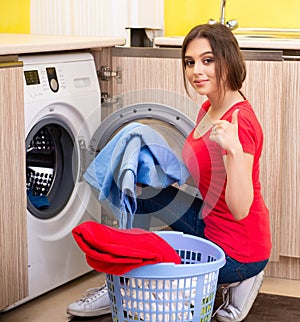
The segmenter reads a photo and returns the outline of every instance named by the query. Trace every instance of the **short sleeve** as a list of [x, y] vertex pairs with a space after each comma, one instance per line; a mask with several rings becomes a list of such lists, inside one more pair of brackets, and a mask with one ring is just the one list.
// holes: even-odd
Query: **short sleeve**
[[[251, 110], [240, 108], [238, 115], [238, 133], [241, 144], [244, 152], [250, 154], [255, 155], [257, 151], [260, 147], [262, 143], [262, 130], [260, 125], [253, 110]], [[231, 122], [233, 109], [231, 113], [226, 117], [227, 121]], [[223, 155], [225, 155], [227, 151], [223, 150]]]
[[256, 151], [257, 146], [256, 148], [257, 143], [255, 129], [251, 123], [246, 119], [242, 117], [238, 120], [239, 127], [238, 132], [240, 141], [244, 152], [254, 155]]

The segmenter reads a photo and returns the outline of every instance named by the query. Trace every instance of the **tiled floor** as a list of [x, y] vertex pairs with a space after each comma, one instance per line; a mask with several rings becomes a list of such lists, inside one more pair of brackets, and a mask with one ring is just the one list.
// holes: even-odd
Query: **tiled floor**
[[[0, 315], [0, 322], [112, 322], [111, 315], [95, 318], [83, 319], [72, 317], [66, 314], [66, 306], [70, 303], [78, 299], [86, 289], [102, 284], [104, 280], [104, 275], [94, 272], [84, 276], [44, 295], [36, 299], [1, 314]], [[266, 278], [260, 293], [249, 315], [245, 321], [250, 322], [296, 322], [300, 321], [300, 281], [289, 281]], [[219, 294], [216, 300], [216, 304], [220, 299]], [[287, 298], [286, 294], [292, 296]]]

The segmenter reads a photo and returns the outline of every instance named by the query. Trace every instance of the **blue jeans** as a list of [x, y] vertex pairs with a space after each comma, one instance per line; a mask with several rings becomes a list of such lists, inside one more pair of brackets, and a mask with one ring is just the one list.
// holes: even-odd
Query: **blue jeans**
[[[205, 224], [201, 216], [201, 209], [203, 204], [202, 200], [184, 192], [172, 186], [162, 189], [156, 189], [149, 187], [144, 187], [141, 194], [137, 200], [137, 211], [134, 218], [133, 226], [148, 230], [151, 226], [153, 221], [155, 225], [155, 218], [170, 226], [175, 231], [180, 231], [184, 233], [200, 237], [205, 238], [204, 233]], [[230, 257], [226, 255], [226, 262], [219, 272], [218, 284], [226, 284], [245, 280], [256, 275], [265, 268], [268, 260], [258, 262], [246, 263], [239, 262]]]

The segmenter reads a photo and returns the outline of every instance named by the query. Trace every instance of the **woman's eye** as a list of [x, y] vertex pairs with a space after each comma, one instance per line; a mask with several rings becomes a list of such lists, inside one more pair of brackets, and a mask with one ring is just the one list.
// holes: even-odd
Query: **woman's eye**
[[189, 61], [185, 61], [185, 65], [186, 67], [190, 67], [194, 66], [194, 61], [188, 60]]
[[205, 58], [203, 61], [204, 64], [209, 64], [213, 62], [214, 61], [213, 58]]

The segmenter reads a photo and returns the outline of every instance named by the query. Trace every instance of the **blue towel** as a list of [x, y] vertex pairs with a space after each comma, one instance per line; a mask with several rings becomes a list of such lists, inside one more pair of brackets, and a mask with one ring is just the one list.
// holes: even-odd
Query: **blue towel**
[[133, 218], [136, 211], [136, 183], [147, 185], [157, 188], [164, 188], [176, 182], [180, 185], [184, 184], [186, 180], [190, 175], [187, 169], [183, 163], [171, 149], [165, 139], [156, 131], [150, 127], [139, 123], [133, 122], [121, 129], [106, 145], [99, 153], [90, 165], [84, 175], [84, 179], [91, 185], [99, 191], [99, 200], [105, 207], [109, 207], [118, 220], [120, 228], [132, 228]]

